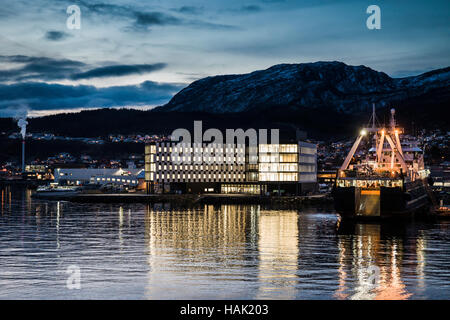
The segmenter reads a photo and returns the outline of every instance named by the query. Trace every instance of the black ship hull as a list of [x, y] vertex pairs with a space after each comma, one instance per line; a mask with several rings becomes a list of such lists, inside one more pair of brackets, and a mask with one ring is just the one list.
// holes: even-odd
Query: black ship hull
[[426, 183], [422, 180], [415, 180], [417, 181], [407, 183], [402, 187], [393, 188], [381, 187], [377, 190], [371, 190], [354, 187], [335, 187], [333, 194], [336, 211], [340, 214], [341, 218], [349, 220], [371, 220], [394, 219], [410, 218], [419, 215], [424, 216], [429, 212], [430, 202], [426, 187]]

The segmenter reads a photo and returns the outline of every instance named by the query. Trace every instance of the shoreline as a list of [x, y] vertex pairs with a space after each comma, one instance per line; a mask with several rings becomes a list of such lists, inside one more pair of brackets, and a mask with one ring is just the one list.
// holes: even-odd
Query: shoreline
[[33, 193], [32, 198], [43, 200], [66, 201], [84, 203], [169, 203], [183, 205], [210, 204], [268, 204], [300, 206], [305, 205], [319, 205], [332, 204], [334, 199], [328, 194], [324, 194], [308, 196], [274, 196], [244, 195], [236, 194], [232, 195], [226, 194], [203, 194], [201, 195], [187, 194], [178, 195], [174, 194], [145, 194], [141, 193], [129, 194], [96, 193], [60, 192], [46, 192], [44, 193]]

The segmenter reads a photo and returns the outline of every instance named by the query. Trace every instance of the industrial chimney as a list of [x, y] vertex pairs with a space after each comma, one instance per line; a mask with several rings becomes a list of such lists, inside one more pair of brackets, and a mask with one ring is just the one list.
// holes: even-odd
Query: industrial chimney
[[26, 127], [28, 123], [25, 118], [22, 118], [18, 120], [18, 125], [21, 129], [20, 134], [21, 132], [22, 140], [22, 173], [26, 172], [25, 171], [25, 143], [26, 131]]
[[22, 173], [25, 172], [25, 139], [22, 139]]

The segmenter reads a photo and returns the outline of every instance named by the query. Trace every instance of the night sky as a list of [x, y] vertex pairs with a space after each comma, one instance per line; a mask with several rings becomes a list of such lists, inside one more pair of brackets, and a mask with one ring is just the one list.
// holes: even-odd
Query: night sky
[[[53, 0], [13, 1], [0, 0], [0, 116], [16, 116], [24, 112], [32, 116], [61, 112], [103, 107], [129, 107], [145, 109], [166, 103], [174, 94], [194, 80], [217, 74], [245, 73], [283, 63], [296, 63], [337, 60], [353, 65], [365, 65], [394, 77], [410, 76], [450, 65], [450, 0], [425, 1], [409, 0], [370, 1], [352, 0], [224, 0], [95, 1], [61, 1]], [[366, 26], [367, 6], [377, 4], [381, 9], [381, 30], [369, 30]], [[76, 4], [81, 10], [81, 29], [67, 29], [67, 6]]]

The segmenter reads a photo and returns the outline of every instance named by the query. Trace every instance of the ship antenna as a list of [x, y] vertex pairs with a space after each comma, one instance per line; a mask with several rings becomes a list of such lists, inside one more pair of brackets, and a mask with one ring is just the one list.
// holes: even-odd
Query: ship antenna
[[372, 120], [372, 129], [375, 129], [376, 114], [375, 109], [375, 103], [373, 103], [373, 107]]
[[390, 124], [393, 130], [394, 129], [395, 129], [396, 124], [395, 119], [395, 110], [393, 107], [391, 110], [391, 119]]
[[379, 123], [377, 118], [376, 115], [375, 103], [373, 103], [372, 106], [372, 114], [370, 118], [368, 124], [368, 126], [369, 128], [371, 124], [371, 131], [376, 132], [376, 126], [377, 122]]

